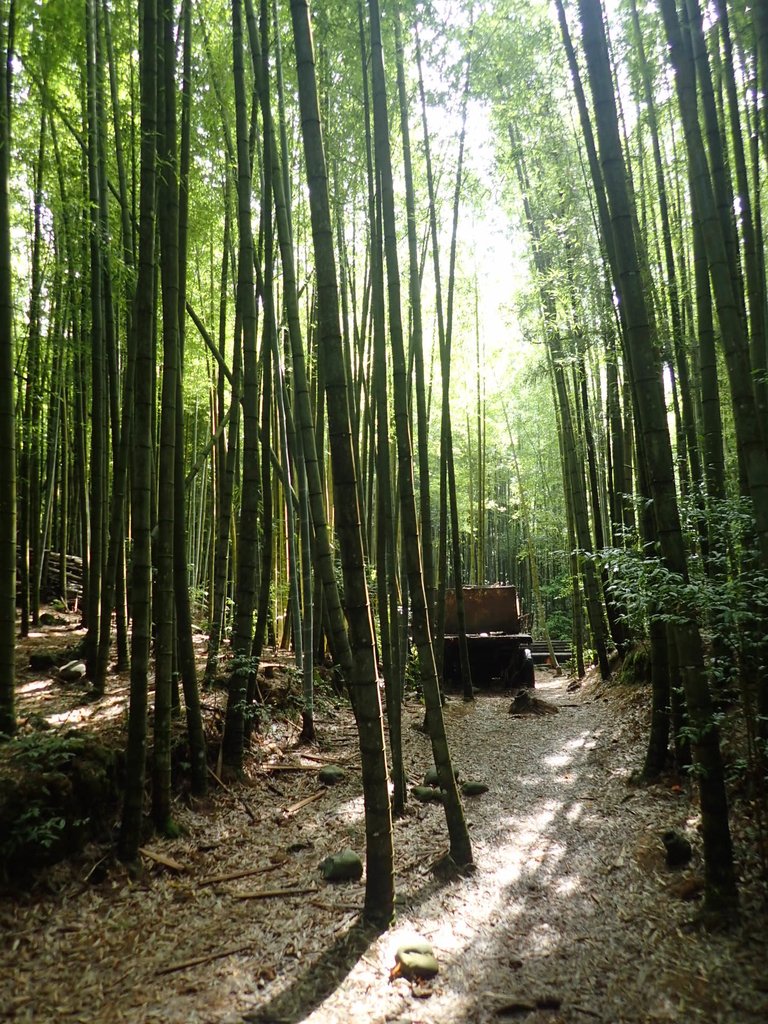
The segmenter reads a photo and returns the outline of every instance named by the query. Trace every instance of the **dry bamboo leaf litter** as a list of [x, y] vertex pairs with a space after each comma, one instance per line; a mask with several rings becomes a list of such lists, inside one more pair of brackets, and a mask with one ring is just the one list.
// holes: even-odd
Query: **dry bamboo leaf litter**
[[[668, 890], [679, 879], [654, 860], [654, 838], [668, 825], [685, 829], [694, 812], [684, 792], [627, 789], [627, 777], [642, 755], [643, 714], [632, 696], [587, 684], [576, 696], [544, 672], [537, 677], [539, 696], [562, 709], [561, 714], [516, 720], [506, 714], [508, 699], [483, 694], [470, 708], [455, 699], [444, 710], [455, 763], [465, 776], [487, 781], [490, 793], [466, 806], [478, 869], [475, 875], [442, 886], [428, 871], [447, 844], [442, 807], [417, 806], [395, 825], [399, 918], [390, 933], [357, 941], [356, 921], [362, 900], [361, 885], [283, 899], [241, 900], [214, 889], [216, 876], [246, 877], [272, 866], [289, 868], [274, 888], [314, 886], [322, 857], [345, 845], [365, 851], [359, 779], [350, 765], [348, 779], [313, 808], [311, 771], [281, 775], [282, 795], [252, 785], [227, 787], [203, 815], [178, 807], [186, 837], [167, 845], [153, 841], [151, 849], [187, 868], [183, 874], [158, 869], [134, 883], [116, 866], [98, 886], [82, 882], [104, 849], [88, 850], [81, 863], [52, 869], [48, 881], [55, 894], [0, 904], [0, 1018], [32, 1024], [82, 1021], [88, 1024], [237, 1024], [247, 1019], [304, 1021], [310, 1024], [396, 1020], [429, 1024], [479, 1024], [506, 1019], [497, 1010], [516, 1001], [534, 1006], [522, 1019], [528, 1024], [601, 1020], [608, 1024], [761, 1024], [768, 1018], [760, 887], [749, 886], [742, 892], [746, 925], [732, 935], [706, 937], [685, 930], [692, 906]], [[424, 935], [439, 955], [441, 970], [425, 1001], [402, 981], [387, 982], [394, 952], [407, 933]], [[418, 779], [431, 764], [429, 740], [414, 729], [424, 712], [414, 703], [404, 712], [407, 775]], [[354, 736], [350, 717], [338, 712], [318, 720], [325, 751], [316, 760], [340, 762]], [[159, 977], [156, 972], [191, 960], [196, 964]], [[549, 994], [560, 1001], [559, 1011], [538, 1005]], [[690, 877], [701, 873], [700, 851], [695, 851]], [[299, 805], [307, 810], [282, 819], [283, 809]], [[287, 740], [275, 733], [275, 752], [289, 747]]]

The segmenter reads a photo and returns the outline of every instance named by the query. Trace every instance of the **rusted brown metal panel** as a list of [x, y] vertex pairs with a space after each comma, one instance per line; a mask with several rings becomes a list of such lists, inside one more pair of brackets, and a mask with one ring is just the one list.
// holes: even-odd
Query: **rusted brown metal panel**
[[[466, 631], [473, 634], [494, 633], [516, 634], [520, 632], [520, 607], [516, 587], [511, 585], [498, 585], [494, 586], [468, 586], [463, 588], [466, 625]], [[456, 608], [456, 596], [454, 590], [447, 590], [445, 606], [445, 634], [458, 634], [458, 622]]]

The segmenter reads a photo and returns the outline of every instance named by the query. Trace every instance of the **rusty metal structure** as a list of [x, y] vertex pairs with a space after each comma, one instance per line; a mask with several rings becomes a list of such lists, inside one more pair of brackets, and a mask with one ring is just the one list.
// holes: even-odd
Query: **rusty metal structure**
[[[532, 636], [521, 631], [520, 603], [516, 587], [509, 585], [490, 586], [467, 586], [462, 588], [469, 658], [474, 685], [481, 688], [500, 685], [506, 688], [534, 686], [534, 664], [531, 656]], [[444, 653], [444, 681], [447, 686], [458, 685], [461, 680], [458, 621], [455, 592], [449, 589], [446, 593]]]

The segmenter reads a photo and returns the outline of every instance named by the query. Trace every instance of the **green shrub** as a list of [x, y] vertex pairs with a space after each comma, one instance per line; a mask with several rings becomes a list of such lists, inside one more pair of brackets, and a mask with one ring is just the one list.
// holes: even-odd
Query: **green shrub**
[[92, 737], [71, 733], [32, 733], [16, 737], [5, 746], [0, 779], [0, 870], [8, 881], [23, 878], [73, 852], [111, 823], [118, 791], [116, 757], [114, 752]]

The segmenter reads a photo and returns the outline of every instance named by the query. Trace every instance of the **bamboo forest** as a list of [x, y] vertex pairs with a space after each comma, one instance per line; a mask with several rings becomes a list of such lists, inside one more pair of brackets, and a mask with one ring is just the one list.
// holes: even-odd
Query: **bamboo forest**
[[768, 1020], [768, 250], [768, 0], [0, 0], [0, 1019], [28, 1024], [380, 1024], [754, 1024]]

